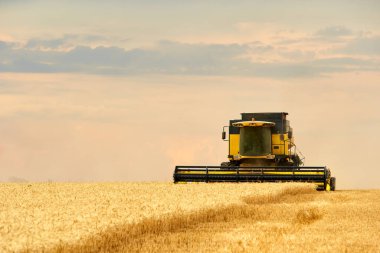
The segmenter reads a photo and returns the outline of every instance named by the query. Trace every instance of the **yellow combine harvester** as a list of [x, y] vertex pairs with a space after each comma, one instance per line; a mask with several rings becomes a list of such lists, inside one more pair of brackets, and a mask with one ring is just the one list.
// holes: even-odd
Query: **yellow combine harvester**
[[226, 135], [225, 128], [229, 127], [229, 147], [228, 162], [224, 162], [219, 166], [176, 166], [173, 177], [175, 182], [282, 182], [311, 182], [316, 184], [318, 190], [334, 191], [336, 181], [327, 167], [303, 166], [303, 159], [297, 151], [294, 142], [293, 131], [286, 117], [289, 114], [285, 112], [278, 112], [274, 113], [242, 113], [242, 118], [237, 120], [230, 120], [229, 126], [223, 126], [222, 139], [226, 141]]

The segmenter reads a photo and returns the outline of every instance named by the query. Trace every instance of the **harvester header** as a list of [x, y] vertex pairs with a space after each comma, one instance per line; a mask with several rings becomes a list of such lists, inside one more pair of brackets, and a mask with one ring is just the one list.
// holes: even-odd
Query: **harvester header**
[[[335, 190], [335, 178], [331, 176], [330, 170], [324, 166], [303, 166], [304, 157], [297, 150], [294, 140], [293, 130], [287, 118], [288, 113], [284, 112], [275, 112], [273, 113], [241, 113], [241, 119], [229, 120], [229, 126], [223, 126], [222, 139], [228, 142], [228, 153], [227, 157], [230, 161], [222, 162], [220, 166], [176, 166], [173, 177], [175, 182], [289, 182], [311, 182], [316, 184], [318, 190]], [[228, 139], [226, 139], [226, 128], [228, 128]]]

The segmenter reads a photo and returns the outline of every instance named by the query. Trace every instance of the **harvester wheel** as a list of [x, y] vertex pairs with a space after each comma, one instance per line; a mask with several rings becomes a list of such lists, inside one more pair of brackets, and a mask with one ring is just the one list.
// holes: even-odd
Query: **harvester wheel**
[[234, 170], [235, 169], [234, 167], [238, 166], [237, 164], [230, 162], [222, 162], [221, 165], [221, 167], [226, 167], [226, 169]]
[[336, 178], [335, 177], [331, 177], [330, 180], [330, 189], [331, 191], [335, 191], [336, 185]]
[[231, 166], [231, 163], [229, 162], [222, 162], [221, 165], [221, 167], [227, 167]]

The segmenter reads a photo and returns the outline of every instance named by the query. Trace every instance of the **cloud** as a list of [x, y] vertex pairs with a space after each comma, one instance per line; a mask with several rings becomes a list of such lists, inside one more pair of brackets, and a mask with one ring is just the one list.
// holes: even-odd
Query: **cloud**
[[166, 41], [162, 41], [155, 49], [147, 50], [140, 49], [128, 51], [127, 54], [128, 63], [127, 68], [133, 72], [148, 72], [180, 74], [202, 74], [217, 75], [230, 74], [242, 68], [249, 61], [239, 58], [245, 55], [248, 49], [248, 45], [230, 44], [188, 44]]
[[342, 52], [353, 54], [370, 55], [368, 56], [375, 55], [380, 55], [380, 36], [376, 36], [372, 37], [361, 37], [354, 40], [347, 44], [342, 50]]
[[319, 59], [315, 59], [307, 61], [282, 63], [252, 63], [250, 70], [249, 68], [250, 73], [244, 73], [248, 75], [250, 74], [254, 76], [277, 78], [288, 78], [301, 77], [303, 78], [321, 76], [334, 73], [350, 72], [355, 71], [380, 71], [379, 64], [368, 60], [363, 60], [347, 57], [330, 57], [332, 58]]
[[83, 46], [79, 46], [68, 52], [61, 55], [57, 60], [62, 63], [68, 65], [72, 64], [78, 66], [100, 66], [98, 67], [105, 66], [113, 67], [119, 66], [125, 64], [127, 60], [126, 57], [126, 52], [124, 49], [116, 47], [105, 47], [101, 46], [93, 49], [89, 47]]
[[3, 50], [8, 49], [8, 43], [4, 42], [5, 41], [0, 41], [0, 50]]
[[100, 44], [103, 42], [107, 41], [108, 38], [104, 36], [95, 34], [66, 34], [61, 37], [57, 38], [47, 39], [33, 38], [28, 41], [27, 42], [24, 47], [25, 49], [38, 50], [65, 50], [72, 49], [75, 45], [82, 44], [88, 45], [89, 44]]
[[30, 49], [41, 48], [56, 49], [63, 45], [67, 42], [67, 38], [63, 37], [65, 38], [62, 38], [47, 40], [33, 39], [29, 40], [25, 47]]
[[248, 50], [248, 46], [235, 44], [227, 45], [188, 44], [166, 41], [162, 41], [153, 49], [139, 49], [127, 50], [117, 47], [107, 47], [101, 46], [93, 48], [86, 46], [78, 46], [66, 52], [54, 51], [31, 50], [27, 48], [16, 49], [7, 43], [3, 41], [1, 54], [3, 61], [0, 66], [2, 71], [19, 72], [82, 72], [102, 74], [115, 74], [119, 73], [126, 74], [134, 74], [151, 72], [155, 73], [222, 74], [221, 71], [233, 72], [232, 70], [247, 60], [237, 59]]
[[349, 29], [343, 26], [330, 26], [316, 32], [317, 37], [328, 38], [336, 38], [353, 35], [353, 32]]
[[[119, 47], [99, 46], [95, 47], [85, 46], [77, 46], [67, 50], [57, 50], [72, 35], [60, 39], [50, 40], [31, 40], [23, 47], [14, 43], [0, 42], [0, 72], [68, 73], [75, 72], [108, 75], [170, 74], [201, 75], [245, 75], [277, 78], [292, 77], [310, 77], [339, 72], [356, 71], [380, 71], [377, 62], [369, 55], [380, 52], [380, 38], [376, 37], [354, 40], [345, 44], [343, 49], [336, 49], [328, 55], [319, 56], [311, 50], [291, 49], [285, 46], [275, 46], [257, 41], [243, 44], [226, 44], [184, 43], [170, 41], [161, 41], [151, 48], [138, 48], [129, 50]], [[319, 33], [339, 36], [350, 33], [342, 28], [328, 28]], [[365, 60], [354, 57], [356, 53], [368, 53], [369, 57]], [[342, 50], [348, 54], [352, 53], [354, 55], [340, 56], [333, 55]]]

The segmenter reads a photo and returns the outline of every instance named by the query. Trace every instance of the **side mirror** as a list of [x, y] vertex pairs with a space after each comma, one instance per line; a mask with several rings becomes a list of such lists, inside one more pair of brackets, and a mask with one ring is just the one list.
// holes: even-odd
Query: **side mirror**
[[288, 133], [288, 138], [291, 139], [293, 137], [293, 133], [294, 132], [290, 131]]
[[226, 132], [224, 130], [222, 133], [222, 139], [225, 140], [226, 138]]

